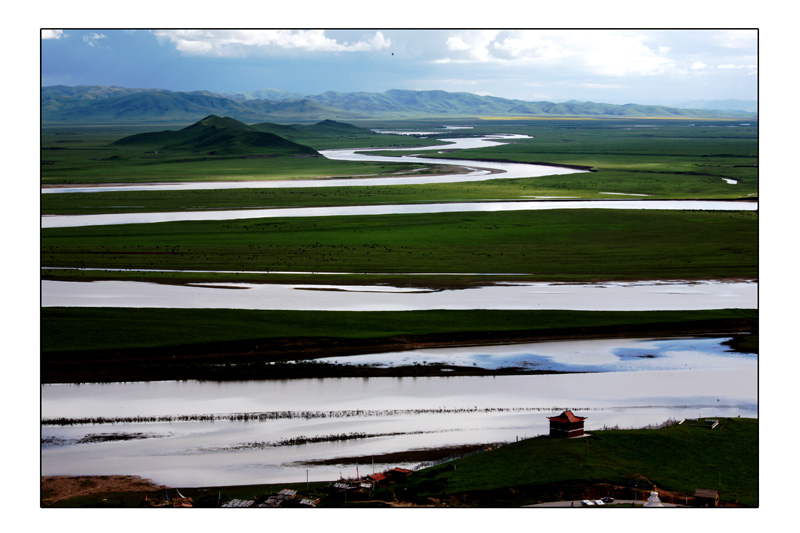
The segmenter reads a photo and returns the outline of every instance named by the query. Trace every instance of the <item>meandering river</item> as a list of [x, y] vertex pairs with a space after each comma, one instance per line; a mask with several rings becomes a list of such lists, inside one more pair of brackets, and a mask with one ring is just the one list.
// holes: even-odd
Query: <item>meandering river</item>
[[[226, 382], [171, 382], [47, 385], [41, 387], [42, 445], [42, 475], [135, 474], [172, 486], [197, 486], [330, 480], [357, 475], [353, 458], [361, 458], [361, 475], [404, 464], [381, 462], [381, 454], [454, 445], [511, 441], [547, 433], [547, 418], [569, 407], [585, 417], [588, 432], [606, 427], [639, 427], [672, 419], [703, 416], [758, 416], [757, 357], [725, 349], [726, 338], [710, 339], [620, 339], [366, 355], [336, 363], [387, 365], [444, 362], [495, 367], [519, 365], [574, 373], [523, 376], [332, 379]], [[757, 282], [657, 282], [578, 284], [550, 283], [508, 283], [458, 290], [431, 291], [384, 286], [338, 286], [230, 283], [177, 285], [116, 281], [79, 283], [42, 280], [42, 306], [361, 310], [460, 309], [539, 309], [644, 310], [757, 308]], [[434, 212], [476, 210], [583, 208], [666, 209], [757, 209], [756, 203], [619, 201], [559, 202], [526, 201], [293, 209], [239, 210], [220, 212], [42, 217], [42, 228], [187, 220]], [[453, 182], [572, 173], [577, 170], [533, 165], [447, 160], [405, 155], [400, 161], [466, 166], [474, 170], [465, 174], [427, 176], [294, 181], [201, 183], [43, 189], [43, 193], [98, 192], [109, 190], [172, 190], [210, 188], [369, 185]], [[512, 136], [490, 136], [480, 139], [456, 139], [454, 145], [414, 148], [419, 151], [488, 146], [516, 138]], [[363, 154], [363, 150], [324, 150], [328, 158], [396, 162], [397, 158]]]
[[465, 167], [471, 171], [462, 173], [395, 177], [348, 177], [325, 179], [310, 179], [258, 181], [186, 182], [142, 184], [118, 184], [103, 186], [46, 187], [42, 189], [43, 193], [50, 194], [82, 192], [89, 193], [116, 191], [151, 191], [261, 188], [289, 188], [406, 185], [482, 181], [499, 178], [535, 177], [549, 175], [571, 174], [586, 171], [577, 169], [546, 165], [429, 158], [412, 155], [397, 157], [370, 154], [377, 151], [450, 151], [460, 149], [480, 148], [503, 145], [502, 140], [515, 140], [531, 137], [511, 134], [507, 135], [491, 135], [478, 138], [468, 138], [446, 139], [449, 144], [409, 148], [345, 149], [321, 150], [320, 154], [329, 159], [350, 161], [408, 163]]

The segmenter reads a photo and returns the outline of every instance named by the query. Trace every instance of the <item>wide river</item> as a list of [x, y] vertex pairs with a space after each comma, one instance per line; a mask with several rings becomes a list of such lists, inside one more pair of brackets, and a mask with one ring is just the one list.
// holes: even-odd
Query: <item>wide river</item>
[[[757, 417], [757, 357], [721, 350], [721, 339], [665, 340], [632, 339], [613, 341], [586, 341], [499, 348], [498, 359], [557, 365], [562, 369], [594, 367], [595, 373], [486, 377], [362, 378], [227, 382], [158, 382], [42, 386], [42, 475], [135, 474], [172, 486], [191, 486], [262, 483], [333, 480], [356, 475], [356, 457], [360, 457], [360, 475], [396, 466], [416, 467], [412, 464], [381, 461], [380, 454], [463, 444], [506, 442], [548, 433], [548, 417], [568, 408], [585, 417], [587, 432], [614, 426], [626, 428], [703, 416], [722, 417]], [[471, 354], [464, 350], [442, 355], [485, 366], [494, 349], [484, 346]], [[71, 420], [71, 425], [51, 425], [51, 419], [78, 419], [102, 417], [107, 420]], [[430, 362], [441, 357], [431, 352], [415, 355]]]
[[148, 308], [199, 308], [277, 310], [374, 311], [395, 311], [445, 309], [505, 309], [528, 310], [542, 309], [608, 311], [687, 310], [739, 308], [756, 309], [758, 304], [758, 284], [754, 282], [636, 282], [571, 284], [567, 283], [503, 283], [464, 289], [440, 290], [410, 289], [381, 285], [358, 286], [273, 284], [269, 283], [218, 283], [178, 285], [131, 281], [103, 281], [79, 282], [43, 280], [41, 302], [43, 307], [125, 307]]

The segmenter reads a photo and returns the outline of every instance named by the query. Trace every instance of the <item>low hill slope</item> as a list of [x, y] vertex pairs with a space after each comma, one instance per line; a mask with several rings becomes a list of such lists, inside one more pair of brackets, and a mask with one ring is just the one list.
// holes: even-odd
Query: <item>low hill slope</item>
[[229, 117], [211, 115], [181, 130], [146, 133], [129, 136], [112, 143], [119, 146], [139, 146], [161, 151], [189, 152], [194, 153], [207, 153], [215, 155], [242, 155], [246, 154], [263, 155], [319, 155], [313, 148], [293, 142], [275, 134], [259, 130]]
[[[660, 429], [650, 429], [590, 431], [591, 437], [572, 439], [536, 438], [518, 441], [496, 449], [416, 472], [402, 485], [393, 486], [394, 496], [419, 504], [430, 503], [432, 498], [448, 505], [469, 506], [517, 506], [546, 501], [594, 499], [607, 495], [620, 499], [645, 499], [654, 488], [664, 496], [671, 494], [675, 504], [691, 500], [697, 488], [721, 489], [719, 499], [730, 504], [758, 507], [758, 420], [745, 418], [691, 420]], [[383, 496], [391, 496], [388, 490]]]
[[347, 146], [349, 142], [353, 142], [357, 140], [369, 140], [376, 135], [372, 130], [341, 122], [327, 119], [314, 124], [306, 124], [284, 125], [272, 123], [262, 123], [254, 124], [251, 128], [261, 131], [275, 134], [292, 141], [301, 144], [311, 146], [317, 149], [337, 148]]

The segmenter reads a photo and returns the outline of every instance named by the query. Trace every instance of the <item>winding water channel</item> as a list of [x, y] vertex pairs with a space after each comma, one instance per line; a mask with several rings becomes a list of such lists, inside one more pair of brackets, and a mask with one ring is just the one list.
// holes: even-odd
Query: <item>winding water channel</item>
[[154, 191], [261, 188], [286, 188], [406, 185], [482, 181], [499, 178], [535, 177], [549, 175], [571, 174], [586, 171], [562, 167], [531, 164], [428, 158], [412, 155], [397, 157], [369, 154], [378, 151], [450, 151], [460, 149], [482, 148], [503, 145], [503, 141], [531, 138], [525, 135], [508, 134], [479, 137], [446, 139], [449, 144], [409, 148], [343, 149], [321, 150], [320, 155], [333, 160], [424, 164], [466, 167], [470, 172], [429, 175], [394, 177], [347, 177], [326, 179], [251, 181], [191, 182], [143, 184], [119, 184], [104, 186], [47, 187], [41, 190], [46, 194], [71, 193], [91, 193], [115, 191]]
[[[360, 459], [362, 475], [390, 467], [418, 465], [382, 462], [382, 454], [455, 445], [506, 442], [547, 433], [547, 418], [569, 407], [585, 417], [588, 432], [606, 427], [633, 427], [698, 416], [758, 416], [758, 357], [732, 351], [725, 344], [731, 337], [694, 339], [616, 339], [362, 355], [329, 363], [388, 365], [441, 362], [487, 367], [530, 366], [566, 373], [522, 376], [340, 379], [336, 378], [275, 381], [205, 382], [194, 381], [63, 385], [41, 385], [42, 444], [41, 459], [42, 475], [135, 474], [172, 486], [245, 484], [332, 480], [356, 475], [355, 457]], [[506, 283], [460, 290], [431, 291], [384, 286], [341, 286], [265, 284], [162, 285], [142, 282], [102, 281], [78, 283], [42, 280], [42, 306], [57, 306], [351, 310], [500, 309], [648, 310], [758, 308], [758, 285], [754, 282], [658, 282], [583, 284], [545, 283]], [[220, 212], [42, 217], [42, 228], [147, 222], [293, 216], [347, 215], [468, 210], [585, 208], [666, 209], [757, 209], [757, 203], [725, 202], [657, 202], [623, 201], [494, 202], [341, 208], [242, 210]], [[310, 181], [198, 183], [125, 186], [125, 190], [172, 190], [209, 188], [386, 185], [401, 183], [434, 183], [573, 173], [577, 170], [519, 164], [446, 160], [405, 156], [400, 161], [467, 166], [475, 170], [465, 174]], [[458, 139], [454, 145], [418, 148], [414, 151], [451, 149], [491, 145], [514, 136], [494, 136], [481, 139]], [[332, 159], [395, 161], [399, 159], [358, 153], [353, 150], [329, 150], [322, 153]], [[43, 188], [43, 193], [98, 192], [122, 187]]]
[[758, 284], [754, 282], [643, 282], [574, 284], [564, 283], [504, 283], [464, 289], [439, 290], [405, 289], [383, 285], [357, 286], [275, 284], [271, 283], [201, 283], [178, 285], [131, 281], [105, 281], [79, 282], [42, 280], [42, 307], [208, 308], [219, 309], [366, 311], [398, 311], [444, 309], [451, 310], [478, 309], [631, 311], [721, 309], [731, 308], [756, 309], [758, 300]]

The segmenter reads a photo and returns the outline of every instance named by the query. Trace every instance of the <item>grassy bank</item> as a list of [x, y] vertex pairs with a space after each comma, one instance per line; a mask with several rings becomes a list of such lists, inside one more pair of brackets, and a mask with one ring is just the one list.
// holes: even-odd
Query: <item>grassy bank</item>
[[608, 491], [617, 498], [632, 494], [632, 480], [641, 491], [638, 500], [654, 489], [676, 493], [679, 504], [682, 496], [692, 496], [698, 487], [719, 490], [722, 501], [749, 506], [758, 506], [758, 421], [753, 419], [723, 419], [715, 429], [690, 423], [659, 429], [592, 431], [590, 438], [563, 440], [543, 437], [521, 441], [501, 448], [415, 473], [404, 486], [392, 489], [395, 495], [420, 503], [435, 500], [458, 506], [514, 506], [541, 502], [605, 496]]
[[640, 279], [705, 279], [757, 277], [757, 212], [734, 212], [603, 210], [574, 210], [456, 213], [163, 223], [42, 230], [41, 263], [44, 267], [288, 271], [383, 273], [404, 272], [521, 273], [526, 275], [518, 279], [580, 281]]

